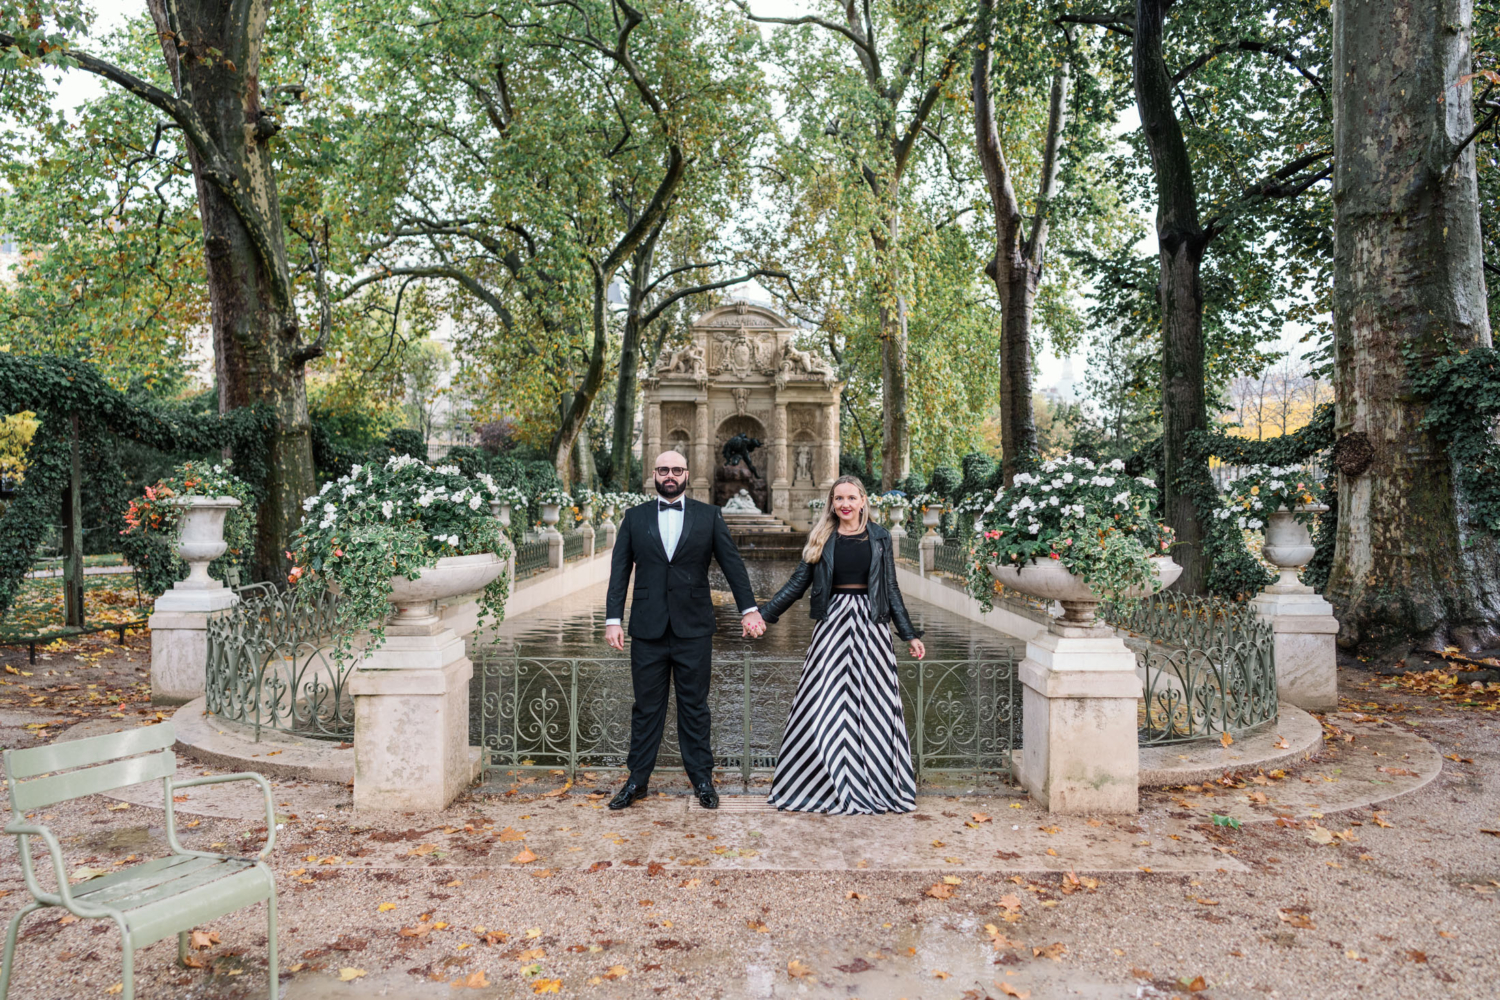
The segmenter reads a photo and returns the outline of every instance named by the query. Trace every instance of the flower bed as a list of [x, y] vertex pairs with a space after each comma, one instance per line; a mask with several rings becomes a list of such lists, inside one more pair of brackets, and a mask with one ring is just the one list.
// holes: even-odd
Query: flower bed
[[1158, 499], [1155, 483], [1144, 477], [1127, 477], [1119, 460], [1102, 467], [1087, 459], [1067, 455], [1045, 462], [1036, 473], [1017, 473], [1012, 487], [999, 489], [975, 519], [972, 564], [968, 574], [969, 592], [988, 610], [997, 591], [989, 565], [1020, 565], [1035, 560], [1056, 560], [1103, 598], [1142, 588], [1149, 592], [1159, 588], [1159, 573], [1149, 558], [1168, 552], [1174, 538], [1171, 529], [1158, 521], [1153, 511]]
[[1318, 504], [1322, 489], [1312, 481], [1305, 470], [1295, 466], [1279, 467], [1256, 465], [1249, 467], [1245, 473], [1226, 483], [1222, 507], [1214, 513], [1221, 521], [1234, 517], [1241, 529], [1256, 530], [1264, 527], [1267, 516], [1284, 506], [1303, 520], [1310, 519], [1315, 512], [1298, 509]]

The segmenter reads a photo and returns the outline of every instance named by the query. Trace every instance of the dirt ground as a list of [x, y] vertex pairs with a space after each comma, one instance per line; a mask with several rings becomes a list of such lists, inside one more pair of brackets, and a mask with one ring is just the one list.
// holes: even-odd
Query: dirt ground
[[[1298, 768], [1146, 794], [1137, 818], [1048, 817], [1022, 796], [924, 798], [918, 817], [787, 817], [837, 849], [802, 867], [756, 868], [755, 837], [773, 837], [782, 818], [700, 811], [679, 798], [652, 798], [622, 815], [599, 811], [613, 780], [605, 774], [566, 789], [547, 776], [488, 795], [467, 795], [441, 814], [354, 816], [346, 787], [277, 781], [278, 839], [271, 859], [280, 897], [280, 994], [290, 1000], [354, 997], [820, 997], [937, 1000], [1070, 997], [1293, 998], [1496, 996], [1494, 957], [1500, 946], [1500, 722], [1493, 697], [1466, 706], [1463, 686], [1400, 682], [1344, 668], [1345, 713], [1406, 740], [1417, 733], [1444, 755], [1437, 779], [1388, 801], [1338, 811], [1301, 800], [1347, 783], [1356, 763], [1394, 779], [1405, 772], [1398, 754], [1380, 765], [1362, 730], [1328, 723], [1323, 754]], [[0, 741], [7, 747], [39, 745], [85, 720], [134, 725], [156, 721], [144, 683], [148, 639], [104, 636], [27, 664], [25, 651], [0, 650]], [[265, 908], [258, 907], [212, 922], [185, 969], [167, 940], [137, 954], [137, 996], [178, 1000], [267, 996]], [[31, 916], [23, 929], [11, 996], [19, 1000], [107, 997], [119, 979], [119, 939], [108, 921], [63, 920], [55, 909]], [[166, 852], [160, 807], [95, 796], [56, 806], [39, 817], [64, 836], [68, 866], [108, 867]], [[199, 814], [183, 834], [187, 845], [249, 853], [263, 843], [265, 821]], [[937, 862], [917, 864], [851, 861], [915, 830]], [[12, 839], [0, 844], [0, 917], [7, 919], [26, 902]], [[1123, 864], [1107, 842], [1181, 860], [1170, 872]], [[1245, 817], [1241, 826], [1215, 824], [1212, 816]], [[983, 839], [988, 857], [960, 850]], [[182, 774], [210, 771], [184, 760]]]

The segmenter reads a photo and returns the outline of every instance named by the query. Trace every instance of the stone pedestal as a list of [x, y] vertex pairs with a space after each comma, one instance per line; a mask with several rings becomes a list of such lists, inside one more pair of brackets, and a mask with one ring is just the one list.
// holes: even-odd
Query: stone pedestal
[[425, 625], [388, 626], [385, 644], [363, 658], [349, 680], [355, 708], [355, 760], [354, 805], [356, 810], [438, 810], [446, 807], [476, 776], [479, 757], [469, 747], [469, 682], [474, 668], [464, 653], [463, 639], [435, 617]]
[[1066, 626], [1055, 623], [1027, 644], [1027, 656], [1018, 669], [1023, 688], [1023, 749], [1019, 779], [1034, 799], [1054, 813], [1132, 813], [1138, 810], [1138, 778], [1137, 705], [1143, 693], [1134, 655], [1109, 627]]
[[1269, 621], [1273, 632], [1278, 698], [1307, 711], [1322, 712], [1336, 709], [1338, 705], [1335, 638], [1339, 627], [1331, 605], [1311, 588], [1292, 580], [1289, 584], [1284, 573], [1282, 580], [1266, 588], [1251, 601], [1258, 614]]
[[154, 704], [177, 705], [204, 696], [207, 658], [207, 621], [211, 613], [231, 608], [239, 603], [238, 595], [218, 581], [211, 581], [214, 586], [197, 589], [181, 589], [183, 581], [156, 600], [153, 613], [148, 619], [152, 640], [150, 671], [151, 695]]
[[618, 529], [612, 520], [606, 520], [602, 526], [602, 540], [599, 548], [608, 549], [613, 547]]
[[597, 537], [597, 532], [591, 521], [585, 520], [579, 530], [584, 539], [584, 556], [591, 558], [596, 550], [595, 546]]
[[930, 530], [919, 541], [919, 574], [925, 577], [931, 575], [935, 567], [935, 550], [943, 544], [943, 538]]

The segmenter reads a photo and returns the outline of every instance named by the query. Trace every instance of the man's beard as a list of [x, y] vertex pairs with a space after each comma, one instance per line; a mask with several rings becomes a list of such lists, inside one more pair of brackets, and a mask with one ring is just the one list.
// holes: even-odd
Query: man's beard
[[661, 480], [657, 480], [656, 488], [659, 494], [663, 497], [669, 500], [673, 500], [684, 492], [686, 488], [686, 481], [685, 480], [675, 481], [670, 489]]

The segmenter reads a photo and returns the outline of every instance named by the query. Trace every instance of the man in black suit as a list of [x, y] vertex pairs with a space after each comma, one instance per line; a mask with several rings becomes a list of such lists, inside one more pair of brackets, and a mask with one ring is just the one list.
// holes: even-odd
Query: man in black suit
[[607, 597], [605, 639], [612, 648], [624, 650], [624, 632], [621, 626], [632, 569], [636, 578], [629, 626], [634, 697], [627, 781], [608, 806], [621, 810], [646, 795], [665, 723], [669, 679], [675, 682], [680, 747], [685, 769], [702, 806], [711, 809], [719, 804], [712, 780], [713, 760], [707, 699], [711, 672], [712, 637], [717, 627], [708, 576], [709, 558], [716, 558], [727, 579], [742, 617], [742, 635], [758, 637], [766, 626], [756, 606], [746, 570], [718, 507], [684, 497], [688, 476], [687, 459], [673, 450], [657, 457], [654, 476], [658, 498], [626, 511], [617, 534]]

